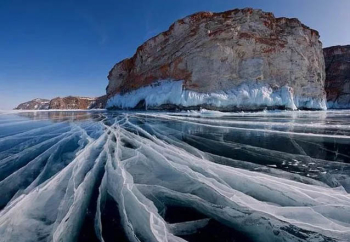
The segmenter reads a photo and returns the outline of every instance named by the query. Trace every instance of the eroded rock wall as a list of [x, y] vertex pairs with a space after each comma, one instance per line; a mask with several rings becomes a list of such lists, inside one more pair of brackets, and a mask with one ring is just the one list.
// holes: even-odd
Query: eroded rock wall
[[167, 80], [182, 80], [184, 90], [206, 93], [220, 92], [233, 89], [245, 82], [252, 82], [269, 86], [275, 90], [284, 87], [291, 88], [296, 108], [310, 108], [321, 109], [325, 108], [325, 101], [324, 82], [325, 78], [324, 59], [318, 32], [309, 28], [296, 19], [282, 18], [275, 18], [273, 14], [249, 8], [245, 9], [237, 9], [220, 13], [200, 12], [179, 20], [170, 26], [169, 30], [158, 35], [149, 40], [139, 47], [133, 57], [124, 60], [116, 64], [108, 75], [109, 83], [106, 89], [108, 97], [119, 95], [147, 86], [158, 81]]
[[67, 97], [62, 97], [64, 98], [59, 97], [55, 98], [50, 101], [50, 104], [49, 109], [89, 109], [92, 104], [95, 100], [95, 98], [79, 97], [69, 96]]
[[106, 105], [107, 100], [107, 96], [106, 95], [102, 95], [104, 96], [97, 97], [94, 102], [92, 102], [89, 108], [92, 109], [104, 109]]
[[325, 88], [327, 95], [327, 104], [329, 108], [341, 109], [344, 108], [350, 108], [350, 45], [345, 46], [337, 46], [329, 47], [324, 49], [325, 62], [326, 66], [326, 77]]

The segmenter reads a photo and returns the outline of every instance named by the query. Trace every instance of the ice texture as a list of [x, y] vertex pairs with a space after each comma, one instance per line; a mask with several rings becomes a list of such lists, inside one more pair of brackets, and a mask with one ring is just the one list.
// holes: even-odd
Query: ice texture
[[202, 110], [183, 112], [109, 112], [103, 111], [19, 112], [1, 113], [0, 121], [0, 241], [16, 242], [27, 241], [196, 241], [313, 241], [350, 241], [350, 111], [344, 111], [269, 111], [253, 113], [224, 113], [216, 111]]
[[292, 88], [285, 86], [275, 89], [266, 84], [255, 81], [250, 81], [243, 83], [235, 88], [227, 91], [221, 91], [210, 93], [200, 93], [193, 91], [183, 89], [183, 82], [179, 81], [163, 80], [124, 94], [116, 94], [107, 101], [107, 108], [115, 107], [125, 109], [135, 108], [140, 102], [144, 101], [146, 108], [158, 107], [165, 104], [172, 104], [181, 107], [198, 107], [206, 105], [218, 109], [262, 109], [267, 107], [278, 108], [283, 108], [292, 110], [301, 109], [312, 109], [325, 110], [327, 109], [325, 100], [317, 99], [306, 97], [300, 97], [293, 94]]

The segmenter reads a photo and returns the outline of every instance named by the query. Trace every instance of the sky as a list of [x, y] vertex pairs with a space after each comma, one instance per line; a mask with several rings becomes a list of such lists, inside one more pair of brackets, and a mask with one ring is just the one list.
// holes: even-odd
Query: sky
[[45, 98], [50, 99], [55, 97], [72, 95], [81, 96], [99, 96], [105, 94], [105, 88], [108, 82], [107, 77], [109, 71], [115, 63], [134, 54], [138, 46], [148, 39], [167, 29], [175, 21], [186, 16], [199, 11], [210, 11], [215, 12], [238, 8], [251, 7], [274, 13], [275, 17], [296, 17], [310, 27], [319, 31], [324, 47], [350, 44], [350, 31], [349, 27], [350, 19], [350, 0], [98, 0], [71, 1], [65, 0], [0, 0], [0, 109], [12, 109], [20, 103], [37, 98]]

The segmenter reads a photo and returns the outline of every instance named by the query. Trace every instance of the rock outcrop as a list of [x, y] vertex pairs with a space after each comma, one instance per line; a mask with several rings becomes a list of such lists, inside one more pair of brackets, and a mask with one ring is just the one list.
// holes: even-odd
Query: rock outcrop
[[[299, 108], [314, 109], [326, 109], [324, 86], [325, 74], [323, 51], [318, 32], [302, 24], [298, 19], [280, 18], [275, 18], [273, 14], [248, 8], [218, 13], [202, 12], [194, 14], [177, 21], [166, 31], [152, 38], [139, 47], [133, 57], [124, 60], [116, 64], [108, 75], [109, 83], [106, 89], [108, 97], [107, 107], [128, 108], [143, 106], [149, 108], [166, 107], [170, 104], [183, 108], [202, 107], [220, 110], [234, 110], [259, 109], [269, 107], [274, 108], [278, 107], [293, 109]], [[169, 89], [168, 81], [181, 81], [181, 91], [172, 87], [173, 94], [162, 93], [158, 94], [148, 90], [156, 87], [164, 91]], [[132, 105], [128, 104], [131, 94], [138, 103]]]
[[91, 109], [104, 109], [106, 105], [107, 99], [107, 95], [105, 95], [95, 98], [94, 102], [91, 103], [90, 108]]
[[49, 104], [50, 100], [46, 99], [37, 98], [30, 101], [23, 103], [20, 104], [14, 109], [19, 110], [44, 110], [49, 109]]
[[50, 101], [49, 109], [89, 109], [93, 102], [94, 103], [96, 99], [97, 98], [81, 97], [69, 96], [63, 98], [59, 97], [55, 98]]
[[350, 108], [350, 45], [345, 46], [336, 46], [325, 48], [324, 51], [326, 70], [326, 77], [325, 88], [327, 95], [327, 104], [329, 108], [341, 109], [344, 108]]
[[34, 110], [57, 109], [101, 109], [105, 108], [107, 99], [106, 95], [95, 98], [85, 97], [70, 96], [61, 98], [62, 97], [58, 97], [50, 100], [44, 99], [40, 99], [38, 98], [28, 102], [20, 104], [14, 109], [27, 110]]

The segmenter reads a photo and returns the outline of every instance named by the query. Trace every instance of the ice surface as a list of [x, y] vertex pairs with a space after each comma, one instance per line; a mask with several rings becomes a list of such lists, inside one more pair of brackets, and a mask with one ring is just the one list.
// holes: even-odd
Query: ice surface
[[327, 109], [325, 100], [294, 96], [292, 88], [284, 86], [274, 90], [267, 85], [257, 82], [246, 82], [231, 90], [211, 93], [200, 93], [188, 90], [183, 90], [183, 81], [161, 81], [138, 89], [122, 95], [118, 94], [111, 98], [107, 102], [107, 108], [116, 107], [126, 109], [136, 107], [138, 103], [144, 101], [146, 108], [156, 107], [165, 104], [173, 104], [182, 107], [191, 107], [207, 105], [218, 108], [240, 108], [251, 109], [269, 107], [282, 107], [293, 110], [302, 108], [313, 109], [319, 109], [323, 110]]
[[[350, 111], [284, 111], [249, 113], [223, 113], [216, 111], [201, 110], [184, 112], [66, 112], [10, 112], [0, 114], [0, 241], [211, 241], [350, 241]], [[215, 237], [204, 236], [211, 234]]]

